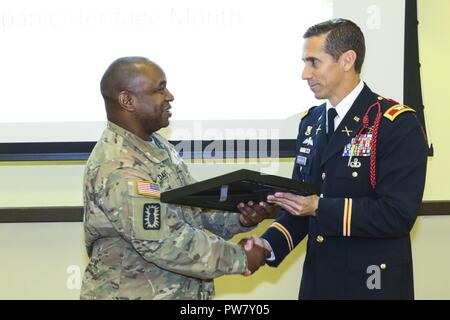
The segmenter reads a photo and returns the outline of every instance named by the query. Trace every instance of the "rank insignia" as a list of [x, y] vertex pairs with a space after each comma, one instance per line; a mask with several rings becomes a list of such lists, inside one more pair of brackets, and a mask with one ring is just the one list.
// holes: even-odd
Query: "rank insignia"
[[362, 157], [368, 157], [371, 155], [370, 146], [372, 138], [372, 134], [361, 134], [352, 139], [350, 143], [345, 146], [344, 149], [342, 156], [345, 157], [355, 157], [353, 156]]
[[136, 183], [137, 192], [139, 195], [156, 197], [159, 198], [160, 196], [160, 188], [159, 184], [148, 181], [142, 180], [138, 180]]
[[405, 112], [416, 112], [415, 110], [411, 108], [404, 105], [397, 104], [390, 108], [384, 113], [384, 117], [385, 117], [388, 119], [393, 122], [399, 115]]
[[305, 133], [305, 136], [310, 136], [312, 133], [313, 126], [312, 128], [312, 126], [308, 126]]
[[159, 230], [161, 225], [161, 208], [159, 203], [148, 203], [144, 205], [143, 210], [143, 226], [144, 230]]
[[310, 137], [306, 139], [303, 141], [303, 144], [309, 146], [313, 146], [314, 144], [313, 139]]

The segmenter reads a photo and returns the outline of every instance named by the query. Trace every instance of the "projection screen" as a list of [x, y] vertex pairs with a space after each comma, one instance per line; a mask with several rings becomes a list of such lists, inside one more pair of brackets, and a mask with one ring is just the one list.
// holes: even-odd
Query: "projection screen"
[[119, 56], [145, 56], [159, 64], [165, 70], [169, 88], [175, 97], [170, 127], [161, 131], [171, 141], [295, 140], [300, 114], [311, 106], [319, 104], [301, 78], [303, 33], [310, 25], [335, 17], [349, 18], [359, 24], [365, 34], [367, 45], [367, 55], [362, 77], [373, 90], [398, 101], [403, 101], [405, 1], [373, 0], [319, 0], [237, 1], [186, 0], [153, 1], [128, 0], [124, 6], [123, 1], [111, 0], [41, 0], [1, 0], [0, 5], [0, 34], [2, 41], [2, 51], [0, 85], [3, 91], [0, 124], [0, 136], [1, 154], [25, 144], [28, 154], [33, 154], [34, 146], [81, 146], [87, 154], [105, 127], [106, 116], [99, 88], [99, 81], [107, 66]]

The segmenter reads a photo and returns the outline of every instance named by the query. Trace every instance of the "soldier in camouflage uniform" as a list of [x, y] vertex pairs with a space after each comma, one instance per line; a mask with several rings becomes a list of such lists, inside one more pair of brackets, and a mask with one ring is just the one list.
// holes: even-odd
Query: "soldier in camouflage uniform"
[[[155, 64], [145, 58], [130, 57], [116, 60], [108, 69], [102, 79], [101, 89], [105, 102], [108, 118], [107, 127], [88, 160], [84, 180], [84, 194], [85, 212], [84, 221], [86, 246], [90, 260], [85, 272], [81, 292], [81, 299], [211, 299], [214, 294], [213, 278], [226, 274], [248, 274], [260, 267], [252, 261], [258, 261], [267, 252], [247, 253], [240, 245], [224, 241], [237, 233], [249, 231], [256, 224], [266, 217], [271, 208], [249, 203], [240, 208], [241, 213], [212, 212], [195, 208], [161, 203], [159, 197], [161, 192], [183, 186], [194, 182], [185, 164], [170, 143], [155, 132], [169, 123], [172, 94], [167, 90], [164, 72]], [[208, 235], [204, 229], [211, 231], [214, 235]]]

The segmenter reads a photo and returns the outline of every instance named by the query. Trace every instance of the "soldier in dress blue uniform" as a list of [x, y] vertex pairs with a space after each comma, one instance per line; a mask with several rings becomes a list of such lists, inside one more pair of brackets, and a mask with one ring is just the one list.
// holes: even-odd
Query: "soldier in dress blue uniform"
[[360, 77], [365, 51], [364, 37], [359, 27], [349, 20], [336, 19], [316, 25], [308, 29], [304, 36], [305, 40], [303, 58], [305, 65], [302, 76], [307, 82], [317, 99], [327, 99], [325, 104], [312, 108], [303, 115], [299, 128], [296, 147], [297, 154], [292, 177], [296, 180], [317, 184], [320, 188], [320, 194], [304, 197], [287, 193], [279, 193], [268, 197], [268, 202], [279, 205], [283, 209], [276, 220], [261, 237], [249, 239], [246, 245], [247, 251], [257, 245], [263, 245], [273, 253], [267, 262], [270, 266], [278, 266], [289, 253], [307, 236], [307, 249], [299, 295], [299, 299], [414, 299], [413, 270], [410, 236], [422, 199], [425, 180], [427, 153], [426, 137], [413, 109], [373, 93]]

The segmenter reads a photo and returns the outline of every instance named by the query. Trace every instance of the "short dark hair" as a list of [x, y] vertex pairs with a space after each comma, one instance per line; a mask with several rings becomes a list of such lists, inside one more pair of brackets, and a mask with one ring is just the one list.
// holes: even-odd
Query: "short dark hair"
[[130, 57], [122, 57], [112, 62], [105, 72], [100, 83], [100, 90], [105, 102], [110, 102], [115, 100], [120, 91], [125, 90], [130, 90], [130, 85], [133, 80], [140, 76], [141, 72], [139, 66], [143, 64], [155, 64], [145, 57], [132, 56]]
[[353, 22], [349, 20], [339, 18], [326, 21], [315, 25], [308, 28], [303, 37], [305, 39], [310, 37], [323, 35], [328, 33], [325, 44], [325, 51], [337, 61], [342, 54], [348, 50], [352, 50], [356, 52], [355, 70], [357, 73], [361, 73], [362, 67], [364, 61], [366, 48], [364, 36], [360, 28]]

